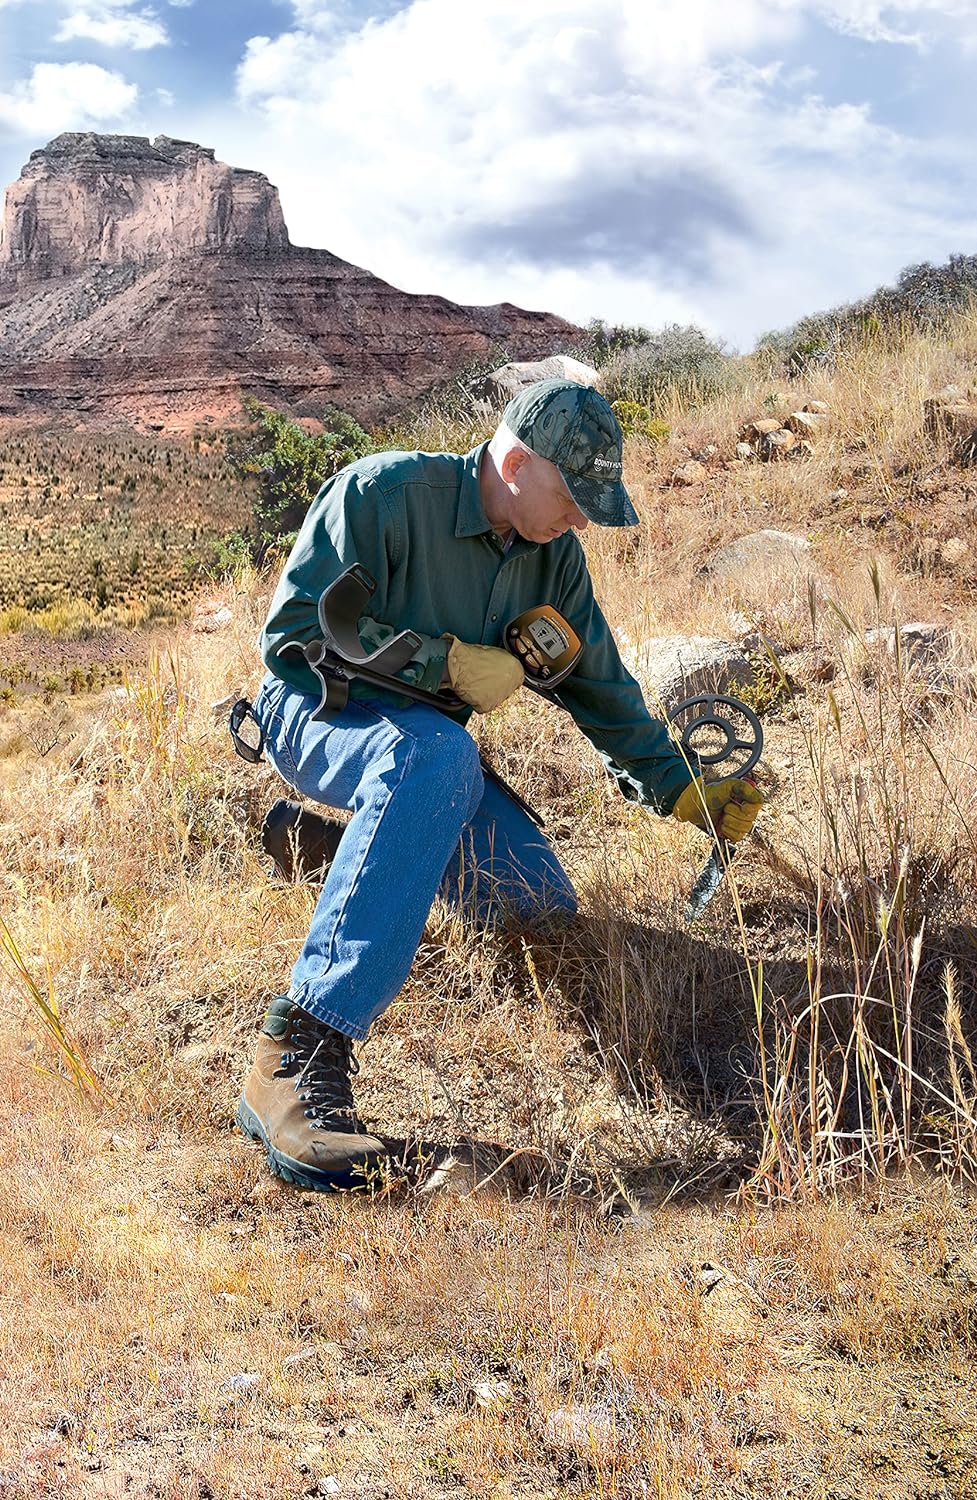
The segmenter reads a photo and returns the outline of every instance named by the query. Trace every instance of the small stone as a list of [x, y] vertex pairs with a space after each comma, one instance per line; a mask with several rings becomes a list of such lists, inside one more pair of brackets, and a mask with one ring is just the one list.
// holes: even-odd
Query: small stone
[[260, 1374], [251, 1372], [243, 1372], [227, 1378], [222, 1384], [222, 1389], [226, 1389], [238, 1394], [254, 1392], [262, 1383], [262, 1378]]
[[813, 400], [806, 403], [803, 408], [803, 412], [822, 416], [827, 415], [829, 411], [829, 407], [826, 402], [819, 400]]
[[217, 701], [211, 705], [211, 713], [215, 720], [220, 721], [224, 720], [228, 715], [235, 704], [241, 696], [241, 693], [231, 692], [227, 697]]
[[782, 421], [777, 418], [757, 418], [747, 424], [742, 431], [741, 438], [746, 441], [753, 441], [778, 431], [782, 429]]
[[681, 485], [687, 486], [705, 481], [708, 477], [708, 472], [704, 464], [694, 459], [692, 459], [677, 467], [672, 474], [672, 482]]
[[940, 546], [940, 557], [945, 564], [952, 565], [962, 562], [968, 557], [970, 550], [968, 543], [961, 537], [951, 537]]
[[780, 457], [794, 447], [797, 441], [794, 433], [785, 428], [781, 428], [775, 431], [762, 435], [760, 445], [760, 453], [762, 457], [769, 458]]
[[804, 410], [792, 413], [788, 418], [785, 426], [799, 436], [810, 438], [815, 437], [824, 429], [824, 419], [821, 415]]
[[335, 1476], [330, 1475], [319, 1479], [317, 1489], [318, 1495], [334, 1495], [340, 1493], [341, 1485]]
[[753, 447], [749, 442], [741, 441], [736, 445], [736, 453], [737, 457], [743, 460], [755, 457], [755, 451]]
[[844, 488], [839, 488], [830, 492], [826, 498], [831, 502], [841, 502], [849, 497], [849, 491]]
[[479, 1381], [471, 1388], [476, 1404], [483, 1409], [487, 1410], [500, 1407], [512, 1400], [513, 1394], [512, 1387], [507, 1381]]

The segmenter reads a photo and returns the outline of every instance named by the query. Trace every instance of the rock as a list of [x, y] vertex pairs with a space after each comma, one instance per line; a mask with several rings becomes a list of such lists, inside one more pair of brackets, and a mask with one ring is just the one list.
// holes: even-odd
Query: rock
[[758, 418], [750, 421], [743, 429], [740, 435], [742, 440], [749, 442], [755, 442], [765, 436], [781, 430], [783, 424], [779, 418]]
[[940, 559], [946, 566], [953, 566], [962, 562], [968, 558], [971, 550], [969, 544], [961, 537], [951, 537], [941, 544], [939, 548]]
[[977, 458], [977, 401], [969, 393], [965, 398], [957, 387], [948, 387], [936, 395], [925, 400], [923, 405], [926, 430], [935, 441], [950, 439], [954, 459], [960, 464], [973, 464]]
[[697, 1267], [689, 1268], [686, 1273], [688, 1279], [701, 1291], [703, 1319], [728, 1338], [745, 1339], [756, 1335], [757, 1322], [766, 1316], [766, 1310], [761, 1300], [751, 1287], [727, 1268], [711, 1262], [705, 1262]]
[[832, 681], [836, 675], [837, 664], [827, 651], [820, 648], [811, 648], [785, 654], [780, 659], [780, 665], [789, 683], [796, 686], [810, 686]]
[[746, 573], [801, 570], [809, 563], [810, 545], [806, 538], [790, 533], [773, 529], [764, 529], [741, 537], [723, 547], [710, 558], [703, 570], [712, 575], [731, 578]]
[[803, 410], [792, 413], [786, 420], [785, 427], [801, 438], [813, 439], [825, 429], [825, 417], [821, 415]]
[[495, 406], [504, 406], [520, 391], [540, 380], [556, 378], [575, 381], [585, 385], [593, 385], [599, 376], [597, 370], [591, 366], [566, 356], [557, 354], [534, 361], [511, 362], [491, 372], [485, 379], [482, 394], [485, 400]]
[[324, 1496], [340, 1494], [341, 1489], [341, 1484], [335, 1476], [330, 1475], [319, 1479], [316, 1492], [320, 1495]]
[[211, 704], [210, 712], [215, 721], [222, 722], [227, 718], [234, 705], [242, 695], [239, 691], [230, 693], [227, 697], [216, 701]]
[[[276, 188], [259, 172], [232, 168], [216, 160], [214, 150], [161, 135], [154, 139], [86, 133], [65, 133], [32, 154], [18, 181], [7, 190], [0, 246], [0, 270], [28, 271], [34, 280], [76, 275], [80, 266], [114, 267], [123, 264], [176, 258], [190, 253], [244, 250], [266, 254], [288, 250], [289, 242]], [[81, 289], [92, 295], [94, 281]]]
[[648, 639], [636, 646], [622, 649], [622, 657], [641, 685], [653, 713], [670, 712], [682, 699], [708, 692], [724, 693], [753, 680], [752, 666], [741, 648], [722, 638], [674, 636]]
[[955, 646], [952, 630], [937, 623], [909, 622], [900, 626], [886, 626], [867, 630], [862, 640], [851, 643], [849, 650], [853, 664], [864, 682], [873, 681], [876, 675], [876, 665], [880, 657], [893, 666], [898, 660], [907, 679], [916, 681], [929, 690], [937, 692], [949, 690], [959, 685], [959, 676], [954, 666]]
[[222, 1388], [237, 1394], [245, 1394], [255, 1392], [262, 1384], [262, 1378], [260, 1374], [249, 1372], [243, 1372], [227, 1378], [222, 1384]]
[[613, 1414], [603, 1406], [578, 1406], [550, 1411], [546, 1416], [545, 1441], [548, 1447], [556, 1449], [592, 1449], [613, 1442], [616, 1426]]
[[677, 467], [673, 472], [671, 478], [673, 483], [683, 486], [691, 485], [704, 482], [708, 477], [708, 471], [704, 464], [694, 459], [690, 459], [685, 463]]
[[758, 447], [759, 453], [762, 458], [769, 459], [778, 458], [786, 454], [797, 442], [796, 435], [785, 427], [772, 432], [766, 433], [760, 437]]
[[823, 416], [829, 414], [829, 407], [826, 402], [818, 400], [813, 400], [806, 403], [802, 409], [806, 413]]
[[831, 502], [841, 502], [849, 497], [849, 491], [843, 487], [830, 492], [826, 498]]
[[739, 459], [747, 459], [755, 457], [755, 451], [753, 447], [749, 442], [742, 441], [737, 443], [736, 448], [736, 454]]
[[476, 1404], [481, 1408], [487, 1410], [503, 1407], [513, 1399], [513, 1391], [511, 1385], [505, 1380], [477, 1382], [472, 1388], [472, 1394]]
[[694, 460], [702, 464], [708, 464], [715, 461], [719, 455], [719, 448], [714, 444], [709, 444], [701, 449], [694, 452], [691, 456]]
[[560, 318], [511, 306], [462, 307], [434, 295], [409, 295], [326, 251], [291, 245], [275, 188], [262, 174], [217, 162], [213, 151], [191, 142], [69, 132], [33, 154], [18, 182], [8, 188], [0, 246], [0, 415], [44, 421], [68, 414], [73, 422], [92, 427], [135, 425], [176, 432], [193, 430], [199, 423], [240, 421], [243, 392], [299, 417], [337, 404], [367, 424], [404, 409], [414, 398], [504, 345], [518, 360], [534, 359], [578, 338], [581, 331]]

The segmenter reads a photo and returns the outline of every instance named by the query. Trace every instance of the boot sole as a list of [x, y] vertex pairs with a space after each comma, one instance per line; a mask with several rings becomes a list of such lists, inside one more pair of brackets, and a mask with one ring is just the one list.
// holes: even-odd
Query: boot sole
[[236, 1123], [243, 1133], [263, 1145], [266, 1151], [269, 1169], [277, 1176], [298, 1187], [318, 1192], [363, 1191], [369, 1188], [367, 1174], [368, 1168], [354, 1168], [347, 1171], [331, 1173], [310, 1166], [279, 1151], [272, 1146], [259, 1119], [242, 1098], [236, 1109]]

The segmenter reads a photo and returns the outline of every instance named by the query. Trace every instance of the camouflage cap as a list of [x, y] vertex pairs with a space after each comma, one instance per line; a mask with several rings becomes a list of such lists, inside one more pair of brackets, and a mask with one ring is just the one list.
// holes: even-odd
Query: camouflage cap
[[638, 518], [621, 480], [623, 438], [621, 428], [607, 400], [592, 387], [558, 378], [535, 383], [518, 394], [507, 406], [501, 419], [513, 434], [540, 456], [555, 464], [561, 471], [574, 500], [584, 515], [595, 524], [618, 527], [638, 524]]

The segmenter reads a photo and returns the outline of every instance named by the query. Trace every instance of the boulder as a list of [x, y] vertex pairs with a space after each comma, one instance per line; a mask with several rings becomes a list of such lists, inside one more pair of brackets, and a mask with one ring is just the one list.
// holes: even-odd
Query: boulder
[[483, 398], [494, 406], [504, 406], [516, 395], [528, 386], [542, 380], [555, 378], [569, 380], [585, 385], [593, 385], [597, 379], [597, 370], [591, 366], [564, 355], [554, 355], [539, 360], [511, 362], [496, 369], [486, 376], [482, 392]]
[[714, 576], [732, 578], [744, 574], [770, 571], [803, 570], [809, 563], [810, 545], [806, 538], [790, 533], [773, 529], [764, 529], [741, 537], [719, 549], [706, 564], [704, 571]]
[[884, 626], [867, 630], [862, 638], [853, 642], [849, 649], [851, 662], [863, 681], [869, 682], [877, 678], [879, 665], [884, 664], [894, 667], [898, 658], [903, 675], [932, 691], [948, 691], [959, 685], [960, 675], [956, 660], [957, 652], [952, 631], [945, 625], [928, 622], [909, 622], [900, 626]]
[[726, 693], [753, 680], [753, 669], [742, 647], [722, 638], [685, 636], [650, 637], [639, 644], [622, 646], [622, 657], [641, 685], [653, 714], [668, 713], [683, 699], [705, 693]]

